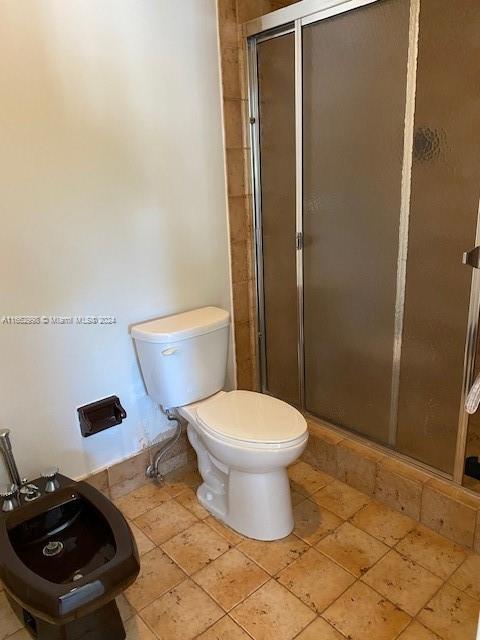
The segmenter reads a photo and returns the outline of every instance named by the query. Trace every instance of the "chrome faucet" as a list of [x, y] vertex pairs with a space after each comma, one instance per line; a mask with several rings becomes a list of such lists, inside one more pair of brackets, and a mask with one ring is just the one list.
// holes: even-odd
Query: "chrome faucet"
[[10, 440], [10, 429], [0, 430], [0, 449], [2, 453], [10, 476], [11, 484], [16, 486], [19, 490], [24, 483], [21, 478], [14, 457]]
[[[38, 498], [41, 494], [37, 486], [29, 483], [27, 479], [22, 479], [19, 473], [14, 456], [10, 440], [10, 429], [4, 429], [0, 431], [0, 451], [2, 452], [10, 478], [11, 484], [11, 488], [10, 493], [20, 494], [27, 503]], [[15, 499], [12, 503], [12, 508], [15, 508], [19, 503]], [[9, 497], [0, 493], [4, 500], [4, 507], [6, 507], [5, 502]]]

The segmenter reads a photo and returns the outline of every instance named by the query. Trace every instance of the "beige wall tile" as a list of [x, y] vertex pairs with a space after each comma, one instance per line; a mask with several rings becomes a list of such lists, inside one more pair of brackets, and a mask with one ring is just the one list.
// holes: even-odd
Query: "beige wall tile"
[[283, 8], [290, 5], [294, 4], [300, 0], [271, 0], [271, 7], [272, 11]]
[[252, 354], [251, 351], [251, 326], [249, 321], [245, 322], [237, 322], [234, 324], [235, 336], [235, 343], [237, 358], [239, 360], [246, 360], [251, 359]]
[[249, 278], [248, 251], [248, 241], [242, 241], [240, 242], [233, 242], [231, 245], [232, 271], [232, 279], [234, 283], [247, 281]]
[[302, 457], [304, 460], [316, 468], [333, 476], [337, 477], [337, 445], [343, 438], [334, 433], [330, 430], [324, 428], [316, 424], [311, 421], [307, 420], [309, 429], [309, 438], [307, 447]]
[[383, 456], [366, 445], [344, 439], [338, 444], [337, 451], [337, 476], [340, 480], [369, 495], [373, 495], [375, 487], [376, 469], [377, 464]]
[[441, 484], [434, 481], [426, 484], [423, 489], [421, 513], [421, 523], [459, 544], [468, 547], [473, 548], [477, 512], [469, 502], [461, 499], [458, 493], [448, 490]]
[[480, 495], [476, 495], [471, 492], [466, 490], [461, 486], [447, 480], [441, 479], [433, 475], [432, 477], [428, 482], [428, 486], [452, 498], [461, 502], [475, 510], [480, 510]]
[[225, 21], [232, 21], [236, 23], [237, 19], [236, 0], [217, 0], [218, 7], [219, 21], [222, 28]]
[[92, 486], [97, 489], [108, 497], [110, 497], [108, 472], [106, 469], [102, 471], [92, 475], [85, 479], [85, 481]]
[[[163, 461], [169, 460], [191, 449], [191, 446], [187, 436], [186, 429], [187, 425], [185, 420], [181, 420], [182, 432], [178, 441], [169, 449], [167, 453], [162, 456]], [[171, 440], [174, 435], [175, 431], [172, 429], [167, 438], [163, 438], [158, 442], [152, 445], [149, 450], [149, 461], [153, 459], [158, 451], [163, 448], [168, 440]]]
[[248, 194], [245, 176], [245, 154], [243, 149], [227, 149], [227, 170], [228, 192], [228, 196], [243, 196]]
[[250, 390], [254, 390], [254, 367], [251, 359], [237, 361], [237, 385], [239, 389]]
[[392, 508], [405, 514], [417, 520], [420, 520], [421, 503], [423, 487], [424, 483], [429, 479], [429, 475], [420, 473], [416, 474], [409, 465], [385, 457], [377, 466], [377, 470], [374, 494], [375, 498]]
[[246, 241], [251, 241], [252, 225], [251, 200], [249, 196], [237, 196], [235, 197], [229, 197], [228, 201], [229, 205], [230, 238], [232, 242]]
[[242, 282], [233, 282], [233, 289], [234, 313], [235, 321], [239, 322], [248, 321], [250, 317], [249, 303], [249, 284], [247, 280]]
[[183, 471], [184, 469], [189, 468], [194, 461], [196, 466], [196, 454], [194, 454], [193, 450], [190, 445], [187, 452], [181, 453], [171, 458], [168, 458], [163, 461], [160, 467], [160, 470], [163, 476], [165, 476], [177, 470]]
[[225, 139], [226, 149], [241, 149], [246, 147], [246, 133], [244, 129], [245, 124], [244, 111], [246, 107], [245, 105], [245, 101], [236, 99], [224, 99], [224, 113]]
[[108, 477], [111, 496], [113, 500], [132, 491], [137, 488], [149, 482], [145, 477], [145, 470], [150, 460], [148, 451], [142, 451], [141, 453], [113, 466], [108, 469]]
[[253, 19], [270, 12], [271, 8], [270, 0], [237, 0], [238, 22], [242, 23]]
[[225, 32], [225, 38], [221, 40], [221, 49], [222, 59], [221, 63], [222, 85], [224, 99], [242, 99], [242, 95], [240, 77], [240, 66], [239, 62], [238, 47], [232, 46], [231, 39], [236, 38], [236, 34], [232, 27]]

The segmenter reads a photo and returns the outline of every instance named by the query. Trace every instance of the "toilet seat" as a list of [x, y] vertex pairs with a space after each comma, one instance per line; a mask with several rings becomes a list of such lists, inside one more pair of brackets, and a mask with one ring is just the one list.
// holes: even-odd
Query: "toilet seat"
[[236, 390], [216, 396], [210, 400], [199, 405], [196, 412], [199, 425], [212, 436], [223, 441], [237, 446], [246, 445], [255, 448], [286, 448], [297, 445], [300, 441], [304, 440], [307, 432], [307, 424], [301, 413], [293, 407], [282, 401], [266, 395], [250, 391], [242, 391]]

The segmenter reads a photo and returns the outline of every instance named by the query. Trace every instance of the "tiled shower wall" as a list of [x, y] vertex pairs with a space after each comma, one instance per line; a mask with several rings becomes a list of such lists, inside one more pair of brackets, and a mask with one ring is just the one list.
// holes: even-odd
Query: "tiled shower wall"
[[246, 21], [293, 3], [291, 0], [218, 0], [219, 29], [220, 39], [227, 167], [228, 197], [235, 325], [235, 332], [238, 388], [253, 390], [259, 387], [256, 352], [255, 292], [252, 225], [252, 189], [250, 175], [250, 156], [247, 115], [247, 86], [244, 43], [240, 27]]

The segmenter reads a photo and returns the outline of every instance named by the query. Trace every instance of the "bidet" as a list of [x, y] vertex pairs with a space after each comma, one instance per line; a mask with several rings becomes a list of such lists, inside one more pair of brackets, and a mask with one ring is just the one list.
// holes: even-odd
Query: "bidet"
[[31, 636], [37, 640], [125, 640], [125, 631], [115, 600], [137, 577], [140, 567], [138, 551], [127, 521], [111, 501], [93, 487], [83, 482], [77, 482], [60, 474], [55, 474], [55, 491], [48, 491], [47, 486], [52, 480], [52, 471], [34, 481], [40, 488], [40, 497], [31, 503], [21, 496], [19, 505], [13, 510], [0, 513], [0, 576], [10, 605]]

